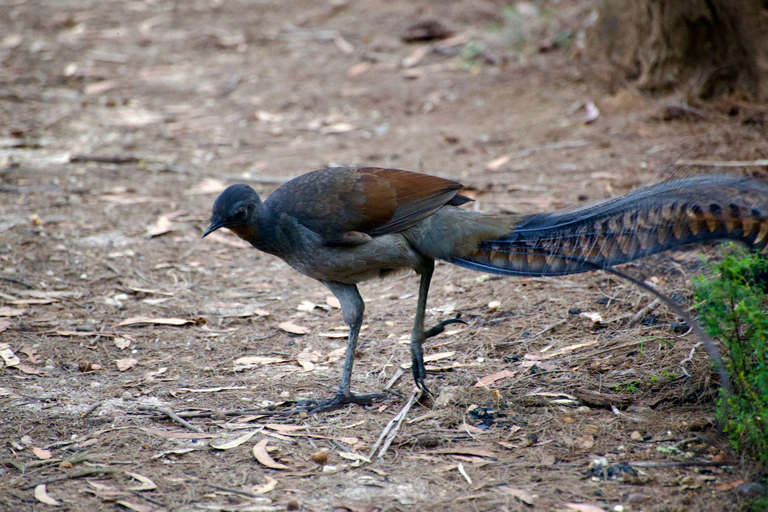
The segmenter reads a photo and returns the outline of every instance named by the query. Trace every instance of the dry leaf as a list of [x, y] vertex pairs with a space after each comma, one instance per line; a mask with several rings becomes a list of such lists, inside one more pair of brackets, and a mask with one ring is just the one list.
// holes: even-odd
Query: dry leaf
[[491, 171], [495, 171], [499, 169], [510, 161], [512, 160], [512, 155], [503, 155], [492, 160], [486, 163], [485, 169]]
[[20, 308], [13, 308], [5, 306], [1, 306], [0, 309], [0, 317], [13, 317], [22, 315], [28, 310]]
[[263, 476], [266, 479], [267, 483], [262, 485], [257, 485], [253, 486], [252, 491], [255, 494], [265, 494], [270, 492], [275, 489], [277, 484], [277, 480], [267, 475]]
[[206, 178], [191, 189], [183, 193], [186, 195], [193, 195], [216, 194], [220, 193], [226, 188], [226, 184], [222, 181], [214, 178]]
[[309, 329], [305, 327], [295, 324], [291, 322], [281, 322], [278, 327], [282, 330], [286, 332], [299, 335], [303, 335], [308, 333]]
[[495, 382], [512, 376], [513, 372], [509, 370], [503, 370], [484, 377], [479, 380], [475, 385], [475, 387], [487, 387]]
[[367, 457], [363, 455], [345, 451], [341, 451], [337, 454], [342, 458], [348, 460], [359, 462], [371, 463], [371, 460]]
[[170, 232], [172, 227], [172, 220], [184, 214], [185, 212], [180, 210], [160, 215], [154, 225], [147, 226], [145, 235], [151, 238]]
[[339, 360], [345, 357], [346, 351], [346, 347], [344, 347], [331, 351], [325, 358], [326, 362], [334, 362]]
[[[450, 351], [448, 352], [444, 352], [432, 354], [424, 356], [424, 362], [432, 362], [449, 358], [455, 355], [455, 351]], [[406, 369], [410, 368], [413, 364], [409, 362], [401, 365], [401, 368]]]
[[228, 450], [234, 448], [243, 444], [251, 439], [259, 430], [255, 430], [235, 439], [230, 440], [221, 444], [211, 444], [212, 448], [220, 450]]
[[268, 311], [260, 309], [256, 309], [252, 312], [257, 316], [262, 317], [267, 317], [271, 315], [272, 314]]
[[102, 94], [114, 88], [118, 84], [112, 80], [102, 80], [95, 82], [91, 83], [86, 86], [83, 91], [85, 95], [97, 95]]
[[32, 347], [25, 346], [20, 349], [20, 352], [26, 355], [29, 359], [30, 363], [35, 364], [37, 364], [38, 361], [36, 355], [37, 351], [36, 349]]
[[37, 458], [42, 460], [46, 460], [51, 459], [52, 455], [51, 451], [41, 448], [37, 447], [33, 447], [32, 450], [34, 454]]
[[432, 49], [430, 46], [420, 46], [415, 49], [411, 54], [403, 59], [401, 63], [404, 68], [408, 68], [416, 66]]
[[151, 505], [136, 504], [122, 500], [114, 502], [135, 512], [152, 512], [153, 508]]
[[9, 367], [16, 366], [20, 364], [20, 360], [14, 353], [11, 349], [9, 344], [5, 343], [0, 344], [0, 356], [4, 361], [6, 366]]
[[7, 320], [0, 320], [0, 333], [4, 332], [6, 330], [12, 326], [11, 322]]
[[319, 131], [323, 134], [328, 134], [332, 135], [337, 134], [341, 134], [349, 132], [355, 130], [355, 126], [349, 123], [336, 123], [328, 126], [322, 127]]
[[347, 77], [353, 78], [362, 74], [366, 72], [371, 69], [372, 65], [370, 62], [364, 62], [357, 64], [350, 67], [347, 73]]
[[317, 353], [310, 351], [310, 347], [307, 347], [301, 352], [296, 356], [296, 360], [302, 367], [304, 371], [312, 371], [314, 368], [314, 362], [318, 361], [319, 357]]
[[345, 338], [349, 335], [347, 333], [343, 331], [333, 331], [331, 332], [327, 332], [319, 333], [318, 336], [322, 337], [338, 339]]
[[178, 318], [160, 318], [138, 317], [131, 317], [116, 324], [116, 327], [120, 327], [132, 325], [145, 324], [165, 325], [180, 326], [188, 324], [193, 324], [195, 320]]
[[118, 370], [122, 372], [126, 371], [134, 367], [139, 362], [135, 359], [131, 358], [126, 358], [122, 359], [114, 360]]
[[277, 363], [286, 362], [287, 360], [281, 357], [250, 356], [245, 356], [235, 360], [233, 364], [240, 366], [246, 366], [263, 365]]
[[126, 489], [129, 491], [146, 491], [153, 490], [157, 488], [156, 484], [149, 478], [139, 474], [130, 472], [124, 472], [129, 476], [139, 481], [142, 485]]
[[514, 497], [528, 505], [533, 505], [533, 496], [528, 492], [524, 490], [513, 488], [506, 485], [496, 487], [496, 491], [497, 490]]
[[564, 505], [570, 509], [575, 510], [581, 512], [606, 512], [603, 508], [593, 505], [582, 503], [567, 503]]
[[585, 111], [585, 115], [583, 119], [583, 124], [589, 124], [597, 120], [600, 114], [599, 110], [593, 102], [588, 102], [584, 105]]
[[116, 337], [113, 341], [116, 347], [120, 349], [121, 350], [123, 350], [127, 348], [131, 345], [131, 340], [127, 338], [120, 337]]
[[327, 296], [325, 300], [326, 304], [331, 307], [337, 309], [341, 309], [340, 301], [334, 296]]
[[336, 33], [333, 39], [334, 43], [342, 52], [346, 54], [350, 54], [354, 52], [354, 48], [352, 44], [347, 41], [340, 33]]
[[206, 236], [206, 240], [212, 241], [228, 246], [236, 248], [247, 248], [252, 247], [247, 243], [234, 236], [226, 235], [222, 233], [218, 232], [213, 232]]
[[150, 427], [142, 427], [141, 430], [149, 434], [166, 439], [210, 439], [218, 437], [217, 435], [205, 433], [183, 432], [172, 432]]
[[601, 314], [598, 312], [583, 312], [579, 315], [589, 320], [594, 324], [599, 324], [603, 322], [603, 318]]
[[35, 498], [42, 503], [57, 506], [62, 504], [47, 494], [46, 484], [40, 484], [35, 487], [34, 494]]
[[24, 363], [22, 363], [14, 367], [26, 374], [31, 375], [40, 375], [41, 373], [38, 369], [34, 367]]
[[715, 490], [720, 491], [727, 491], [735, 488], [744, 483], [744, 479], [740, 479], [733, 482], [722, 484], [715, 487]]
[[268, 440], [264, 439], [255, 445], [253, 449], [253, 454], [258, 462], [267, 467], [280, 470], [287, 469], [291, 469], [287, 466], [277, 462], [267, 453], [267, 446]]
[[296, 309], [300, 311], [311, 312], [317, 307], [315, 304], [309, 301], [302, 301], [297, 307]]

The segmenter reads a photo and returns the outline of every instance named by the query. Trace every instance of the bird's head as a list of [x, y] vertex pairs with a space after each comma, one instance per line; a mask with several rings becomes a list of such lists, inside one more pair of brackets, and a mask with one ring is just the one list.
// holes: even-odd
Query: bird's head
[[210, 225], [203, 235], [203, 238], [209, 234], [223, 227], [229, 228], [239, 236], [244, 238], [248, 236], [249, 227], [254, 219], [261, 202], [257, 193], [248, 185], [239, 184], [230, 186], [222, 192], [214, 202]]

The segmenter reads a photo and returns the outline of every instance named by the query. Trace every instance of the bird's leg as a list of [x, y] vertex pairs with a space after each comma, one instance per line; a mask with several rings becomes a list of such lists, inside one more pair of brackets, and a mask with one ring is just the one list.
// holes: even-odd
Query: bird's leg
[[[420, 275], [420, 285], [417, 306], [411, 338], [411, 347], [412, 370], [413, 377], [418, 388], [427, 395], [431, 394], [425, 384], [426, 371], [423, 358], [423, 343], [425, 339], [424, 325], [426, 304], [431, 280], [434, 270], [434, 260], [429, 259], [422, 262], [418, 270]], [[433, 331], [437, 326], [429, 331]]]
[[386, 397], [381, 394], [356, 395], [351, 392], [351, 378], [358, 338], [362, 323], [365, 306], [356, 286], [332, 282], [324, 283], [339, 300], [344, 320], [349, 326], [349, 334], [340, 386], [336, 396], [328, 400], [309, 400], [298, 403], [298, 407], [308, 409], [311, 415], [317, 412], [333, 410], [347, 404], [371, 405], [373, 400]]

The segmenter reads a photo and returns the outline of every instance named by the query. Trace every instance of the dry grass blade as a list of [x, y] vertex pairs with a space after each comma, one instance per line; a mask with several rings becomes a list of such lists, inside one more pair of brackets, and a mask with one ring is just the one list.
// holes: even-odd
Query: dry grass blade
[[375, 452], [381, 446], [377, 458], [382, 458], [397, 434], [407, 414], [413, 405], [421, 395], [421, 391], [414, 391], [406, 404], [403, 408], [387, 425], [370, 451], [367, 459], [372, 459]]

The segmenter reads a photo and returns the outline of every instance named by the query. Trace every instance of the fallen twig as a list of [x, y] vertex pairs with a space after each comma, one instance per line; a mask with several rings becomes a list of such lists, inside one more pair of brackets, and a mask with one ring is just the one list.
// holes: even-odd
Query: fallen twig
[[659, 462], [647, 461], [640, 461], [638, 462], [628, 462], [627, 465], [635, 467], [660, 468], [674, 468], [697, 467], [728, 466], [735, 464], [732, 462], [697, 461], [678, 462], [672, 461], [663, 461]]
[[377, 454], [377, 458], [381, 459], [396, 436], [407, 414], [417, 399], [421, 396], [422, 392], [419, 390], [414, 392], [404, 407], [386, 426], [367, 457], [371, 460], [375, 451], [381, 446], [381, 448]]
[[72, 163], [93, 162], [115, 164], [126, 164], [137, 163], [141, 160], [134, 155], [128, 154], [100, 155], [79, 154], [70, 156], [70, 162]]
[[168, 417], [171, 420], [181, 426], [197, 433], [205, 433], [202, 429], [186, 421], [169, 408], [166, 407], [141, 405], [137, 407], [138, 410], [161, 413]]
[[2, 280], [16, 284], [17, 284], [24, 287], [28, 289], [33, 289], [36, 287], [31, 284], [17, 278], [15, 278], [7, 276], [0, 276], [0, 280]]
[[391, 388], [400, 378], [405, 372], [402, 368], [398, 368], [395, 374], [388, 382], [384, 387], [385, 391]]
[[685, 166], [719, 167], [743, 167], [764, 166], [768, 166], [768, 159], [757, 159], [759, 160], [743, 161], [722, 161], [700, 160], [687, 160], [680, 162], [680, 165]]
[[91, 476], [116, 473], [122, 471], [115, 468], [105, 467], [107, 468], [95, 468], [87, 469], [62, 476], [53, 477], [34, 483], [23, 486], [22, 489], [26, 490], [37, 487], [39, 485], [48, 484], [68, 480]]
[[660, 305], [662, 301], [658, 298], [655, 298], [654, 300], [640, 310], [627, 322], [626, 327], [630, 327], [641, 320]]
[[81, 419], [83, 419], [90, 415], [92, 413], [97, 409], [104, 403], [100, 401], [93, 404], [88, 407], [81, 415]]

